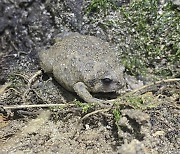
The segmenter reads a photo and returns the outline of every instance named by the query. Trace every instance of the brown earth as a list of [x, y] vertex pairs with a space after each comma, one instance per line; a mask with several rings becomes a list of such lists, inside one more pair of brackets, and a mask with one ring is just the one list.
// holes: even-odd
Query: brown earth
[[[180, 88], [179, 81], [175, 81], [163, 84], [154, 89], [149, 90], [140, 95], [142, 102], [147, 105], [136, 107], [125, 103], [121, 105], [110, 108], [101, 109], [97, 107], [89, 108], [88, 112], [83, 112], [81, 107], [77, 105], [75, 99], [79, 100], [76, 95], [68, 92], [57, 84], [54, 79], [44, 74], [36, 74], [40, 69], [37, 54], [38, 50], [44, 46], [52, 44], [54, 36], [63, 31], [77, 31], [83, 34], [91, 34], [106, 40], [110, 40], [109, 34], [101, 29], [97, 23], [89, 24], [87, 19], [83, 19], [83, 8], [89, 3], [82, 5], [82, 0], [77, 0], [71, 3], [67, 0], [60, 2], [53, 1], [50, 3], [49, 1], [23, 0], [5, 0], [0, 2], [0, 99], [0, 153], [70, 153], [112, 153], [133, 154], [137, 153], [144, 154], [153, 153], [174, 154], [179, 153], [179, 104]], [[17, 105], [54, 104], [74, 104], [74, 106], [58, 107], [34, 108], [8, 109], [7, 106]], [[117, 120], [114, 112], [115, 110], [120, 112], [120, 118]]]

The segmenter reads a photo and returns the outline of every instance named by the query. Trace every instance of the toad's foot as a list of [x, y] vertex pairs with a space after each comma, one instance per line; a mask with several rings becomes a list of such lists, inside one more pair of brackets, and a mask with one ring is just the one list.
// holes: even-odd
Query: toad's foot
[[114, 100], [103, 100], [95, 98], [91, 95], [87, 89], [87, 87], [83, 82], [79, 82], [75, 84], [73, 88], [74, 88], [74, 90], [80, 98], [81, 98], [88, 103], [95, 103], [101, 105], [99, 106], [103, 106], [110, 105], [108, 106], [112, 105], [112, 104]]

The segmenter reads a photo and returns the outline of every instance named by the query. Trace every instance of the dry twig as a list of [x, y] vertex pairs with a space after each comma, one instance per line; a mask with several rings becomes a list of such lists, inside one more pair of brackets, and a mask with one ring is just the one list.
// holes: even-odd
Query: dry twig
[[80, 126], [80, 122], [81, 124], [83, 120], [91, 116], [92, 115], [99, 113], [101, 113], [109, 111], [111, 108], [110, 106], [109, 108], [107, 108], [96, 110], [87, 114], [80, 119], [79, 120], [77, 124], [76, 129], [73, 134], [72, 138], [75, 138], [76, 133], [77, 135], [78, 129]]
[[91, 116], [92, 115], [103, 112], [106, 112], [110, 110], [112, 108], [110, 107], [108, 108], [96, 110], [87, 114], [83, 117], [80, 119], [80, 123], [81, 122], [85, 119]]
[[37, 71], [29, 80], [28, 78], [28, 83], [27, 88], [22, 97], [24, 102], [26, 101], [26, 96], [31, 89], [31, 87], [37, 76], [41, 75], [42, 71], [41, 70]]
[[138, 92], [140, 92], [140, 95], [149, 91], [153, 91], [151, 90], [155, 89], [162, 84], [166, 84], [167, 83], [180, 81], [180, 78], [173, 78], [175, 79], [170, 79], [158, 81], [152, 84], [149, 84], [136, 89], [132, 91], [125, 94], [124, 96], [126, 96], [138, 93], [139, 94]]
[[0, 89], [0, 94], [3, 94], [6, 90], [6, 89], [12, 85], [12, 83], [10, 82], [8, 83], [7, 83], [1, 86]]
[[42, 71], [40, 70], [36, 72], [28, 81], [28, 87], [29, 89], [34, 81], [35, 81], [36, 77], [42, 74]]
[[32, 105], [16, 105], [2, 106], [4, 109], [18, 109], [29, 108], [33, 108], [44, 107], [42, 108], [49, 107], [62, 107], [75, 106], [75, 104], [34, 104]]

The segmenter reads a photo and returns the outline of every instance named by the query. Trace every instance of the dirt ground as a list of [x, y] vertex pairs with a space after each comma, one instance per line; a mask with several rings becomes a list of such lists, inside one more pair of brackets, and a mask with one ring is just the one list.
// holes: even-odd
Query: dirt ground
[[[146, 106], [135, 107], [126, 103], [113, 108], [97, 108], [95, 107], [89, 108], [87, 112], [83, 112], [83, 108], [76, 102], [82, 101], [76, 95], [65, 90], [50, 76], [39, 72], [40, 68], [37, 53], [41, 49], [45, 46], [52, 45], [56, 35], [65, 31], [76, 31], [85, 34], [94, 35], [108, 41], [111, 40], [113, 32], [103, 30], [97, 21], [92, 23], [90, 17], [88, 20], [84, 15], [84, 10], [90, 2], [83, 3], [83, 0], [77, 0], [73, 1], [67, 0], [60, 1], [18, 0], [2, 0], [0, 3], [0, 98], [0, 154], [42, 153], [56, 153], [91, 154], [100, 153], [129, 154], [179, 154], [179, 114], [180, 92], [180, 82], [175, 80], [163, 83], [153, 90], [148, 90], [141, 95], [141, 100]], [[37, 107], [9, 108], [15, 105], [34, 105], [37, 104], [63, 104], [59, 107]], [[120, 118], [114, 112], [118, 110]]]

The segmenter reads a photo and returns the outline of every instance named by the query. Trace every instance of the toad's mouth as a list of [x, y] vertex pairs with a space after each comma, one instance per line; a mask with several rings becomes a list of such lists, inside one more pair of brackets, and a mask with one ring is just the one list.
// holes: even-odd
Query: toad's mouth
[[114, 99], [118, 97], [116, 96], [120, 95], [116, 92], [99, 92], [97, 93], [92, 93], [93, 96], [100, 99]]

